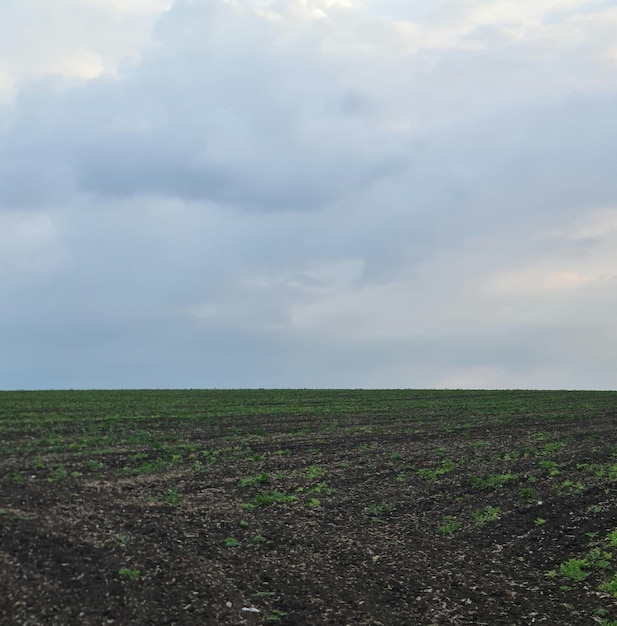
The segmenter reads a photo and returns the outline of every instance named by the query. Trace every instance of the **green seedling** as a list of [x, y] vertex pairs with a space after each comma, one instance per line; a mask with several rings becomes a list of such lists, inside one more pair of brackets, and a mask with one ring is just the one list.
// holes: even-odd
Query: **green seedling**
[[561, 474], [560, 470], [558, 469], [558, 465], [556, 462], [548, 460], [544, 460], [539, 462], [539, 467], [549, 471], [549, 476], [557, 476]]
[[282, 618], [287, 615], [287, 613], [283, 611], [275, 609], [274, 609], [271, 614], [266, 617], [265, 620], [267, 622], [281, 621]]
[[53, 482], [63, 480], [67, 478], [68, 472], [63, 464], [55, 469], [52, 473], [50, 477], [47, 478], [48, 482]]
[[238, 485], [241, 487], [245, 487], [256, 484], [265, 484], [269, 483], [271, 479], [270, 474], [264, 472], [252, 477], [238, 480]]
[[165, 499], [168, 504], [174, 508], [178, 508], [182, 499], [182, 495], [174, 488], [170, 488], [167, 493]]
[[417, 470], [416, 473], [420, 476], [427, 478], [431, 480], [436, 480], [440, 476], [450, 473], [456, 467], [454, 462], [446, 460], [442, 462], [441, 466], [435, 469], [423, 468]]
[[255, 508], [267, 506], [276, 503], [293, 502], [297, 501], [297, 497], [285, 494], [278, 491], [270, 491], [256, 494], [254, 497], [253, 502], [249, 503], [243, 505], [243, 508], [250, 510]]
[[526, 500], [531, 500], [535, 498], [535, 491], [534, 489], [529, 487], [525, 487], [525, 488], [520, 489], [518, 493], [519, 497]]
[[450, 515], [442, 517], [444, 523], [440, 526], [439, 526], [437, 530], [440, 535], [447, 536], [451, 535], [460, 529], [462, 526], [460, 523], [456, 522], [455, 517]]
[[241, 543], [235, 538], [232, 537], [228, 537], [224, 539], [224, 545], [229, 548], [237, 547], [241, 546]]
[[562, 576], [571, 580], [580, 582], [588, 577], [589, 573], [585, 570], [589, 568], [590, 564], [586, 559], [579, 559], [573, 558], [559, 565], [559, 574]]
[[560, 450], [566, 446], [566, 444], [562, 442], [552, 442], [545, 444], [543, 449], [544, 453], [550, 454], [552, 453]]
[[13, 483], [18, 484], [22, 484], [25, 482], [25, 478], [19, 471], [15, 471], [12, 476], [11, 479]]
[[137, 569], [121, 568], [118, 571], [119, 576], [124, 579], [130, 580], [131, 581], [135, 581], [139, 578], [140, 574], [140, 570]]
[[210, 464], [214, 464], [217, 460], [217, 459], [220, 454], [220, 450], [202, 450], [201, 454], [205, 462]]
[[494, 507], [489, 505], [483, 509], [478, 509], [472, 513], [472, 518], [477, 525], [482, 526], [487, 523], [495, 521], [499, 518], [501, 511], [499, 507]]
[[518, 478], [515, 474], [508, 473], [506, 474], [502, 474], [490, 476], [486, 478], [472, 477], [471, 480], [472, 487], [478, 489], [487, 489], [500, 490], [508, 483], [514, 481]]
[[603, 551], [599, 548], [595, 546], [586, 556], [586, 560], [589, 562], [590, 566], [599, 569], [607, 569], [611, 567], [612, 554], [611, 552]]
[[364, 511], [366, 515], [372, 518], [380, 518], [391, 512], [393, 510], [393, 506], [389, 504], [385, 503], [379, 504], [372, 503], [366, 507]]
[[599, 587], [600, 590], [610, 594], [614, 597], [617, 597], [617, 574], [615, 574], [612, 579], [606, 582], [602, 583]]
[[306, 474], [307, 479], [312, 480], [320, 477], [324, 475], [325, 474], [325, 470], [324, 470], [320, 467], [316, 466], [312, 466], [307, 469]]

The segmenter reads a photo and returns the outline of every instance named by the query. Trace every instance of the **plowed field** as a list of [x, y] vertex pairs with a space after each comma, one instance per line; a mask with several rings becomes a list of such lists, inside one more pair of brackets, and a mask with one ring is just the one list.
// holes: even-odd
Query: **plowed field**
[[193, 625], [288, 624], [292, 625], [617, 624], [617, 392], [295, 391], [148, 391], [0, 392], [0, 623], [4, 625], [188, 624]]

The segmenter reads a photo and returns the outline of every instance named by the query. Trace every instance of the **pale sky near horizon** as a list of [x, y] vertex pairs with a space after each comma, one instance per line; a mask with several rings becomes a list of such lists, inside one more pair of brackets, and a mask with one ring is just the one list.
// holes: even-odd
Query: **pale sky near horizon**
[[617, 388], [617, 2], [611, 0], [91, 0], [1, 0], [0, 15], [0, 389], [182, 387]]

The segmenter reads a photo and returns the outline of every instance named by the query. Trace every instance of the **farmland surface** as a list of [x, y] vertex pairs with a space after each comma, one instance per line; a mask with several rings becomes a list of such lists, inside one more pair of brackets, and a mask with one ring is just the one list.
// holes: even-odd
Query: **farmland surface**
[[589, 624], [617, 625], [617, 392], [253, 390], [237, 391], [141, 391], [0, 392], [0, 625], [186, 624], [191, 625], [288, 624], [292, 625]]

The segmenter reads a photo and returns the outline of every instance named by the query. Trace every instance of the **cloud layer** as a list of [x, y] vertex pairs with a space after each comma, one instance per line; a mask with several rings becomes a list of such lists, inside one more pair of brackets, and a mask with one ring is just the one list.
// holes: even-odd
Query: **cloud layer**
[[[300, 0], [254, 1], [63, 0], [46, 7], [50, 25], [37, 58], [19, 42], [0, 38], [10, 65], [0, 66], [0, 267], [1, 387], [230, 387], [263, 386], [613, 388], [617, 368], [617, 326], [611, 318], [617, 302], [617, 126], [617, 49], [613, 43], [617, 12], [610, 1], [546, 0], [528, 5], [482, 0], [433, 2]], [[37, 32], [39, 3], [33, 0], [0, 7], [0, 25], [10, 18]]]

